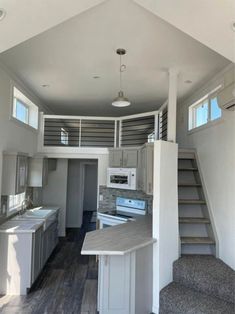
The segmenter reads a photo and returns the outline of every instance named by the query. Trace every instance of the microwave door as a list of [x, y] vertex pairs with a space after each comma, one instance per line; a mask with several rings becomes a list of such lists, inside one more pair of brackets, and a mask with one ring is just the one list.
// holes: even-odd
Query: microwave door
[[123, 186], [128, 186], [129, 182], [129, 175], [127, 174], [122, 174], [124, 173], [120, 174], [117, 173], [115, 174], [110, 175], [110, 183], [113, 184]]

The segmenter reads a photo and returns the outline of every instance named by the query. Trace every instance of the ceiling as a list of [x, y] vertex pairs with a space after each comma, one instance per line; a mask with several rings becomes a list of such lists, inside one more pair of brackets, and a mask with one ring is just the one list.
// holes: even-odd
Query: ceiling
[[171, 24], [220, 54], [232, 61], [235, 62], [235, 33], [232, 29], [232, 25], [235, 21], [235, 0], [176, 0], [133, 0], [137, 3]]
[[[155, 110], [166, 100], [168, 89], [168, 69], [173, 68], [179, 70], [178, 96], [180, 100], [186, 97], [220, 70], [230, 63], [228, 60], [168, 23], [131, 0], [109, 0], [107, 1], [89, 1], [89, 3], [102, 3], [95, 6], [44, 32], [2, 53], [1, 60], [30, 88], [57, 114], [116, 116]], [[111, 106], [112, 99], [117, 95], [119, 88], [119, 78], [118, 73], [119, 59], [115, 52], [118, 47], [127, 48], [127, 55], [122, 58], [127, 67], [123, 77], [124, 92], [133, 104], [129, 107], [120, 109]], [[192, 80], [192, 85], [184, 82], [188, 80]], [[49, 87], [41, 87], [47, 83]], [[101, 78], [93, 79], [97, 75]]]
[[105, 1], [106, 0], [66, 0], [68, 1], [60, 0], [40, 0], [42, 1], [34, 0], [0, 0], [0, 8], [3, 8], [7, 14], [5, 19], [1, 21], [0, 32], [0, 53], [12, 47], [49, 29], [54, 26], [59, 24], [78, 14], [83, 12]]

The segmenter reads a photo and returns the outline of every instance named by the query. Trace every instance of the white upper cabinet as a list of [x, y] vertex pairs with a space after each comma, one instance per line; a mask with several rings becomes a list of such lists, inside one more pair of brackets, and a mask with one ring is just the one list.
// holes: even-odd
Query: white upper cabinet
[[138, 166], [138, 149], [136, 148], [132, 148], [130, 149], [126, 148], [122, 148], [120, 149], [110, 149], [109, 152], [109, 165], [110, 167], [129, 168], [137, 168]]
[[47, 185], [48, 179], [48, 159], [45, 157], [40, 156], [36, 156], [36, 157], [29, 158], [29, 181], [28, 186], [33, 187], [42, 187], [46, 185]]
[[140, 153], [140, 160], [138, 172], [138, 189], [143, 191], [147, 194], [152, 195], [153, 193], [153, 161], [154, 149], [153, 144], [146, 144], [141, 148]]
[[2, 195], [14, 195], [19, 194], [25, 192], [27, 187], [28, 171], [28, 158], [27, 154], [21, 153], [16, 153], [4, 152], [3, 155], [3, 160], [2, 183]]

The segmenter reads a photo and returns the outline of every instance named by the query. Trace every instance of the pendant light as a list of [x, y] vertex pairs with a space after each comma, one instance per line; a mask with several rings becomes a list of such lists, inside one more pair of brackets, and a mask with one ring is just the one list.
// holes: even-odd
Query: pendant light
[[120, 69], [119, 67], [120, 75], [120, 90], [117, 97], [113, 100], [112, 105], [116, 107], [126, 107], [130, 105], [131, 104], [129, 100], [125, 97], [123, 92], [122, 89], [122, 72], [124, 72], [126, 68], [127, 67], [123, 64], [122, 63], [121, 57], [126, 54], [126, 50], [122, 48], [120, 48], [116, 50], [116, 52], [120, 57]]

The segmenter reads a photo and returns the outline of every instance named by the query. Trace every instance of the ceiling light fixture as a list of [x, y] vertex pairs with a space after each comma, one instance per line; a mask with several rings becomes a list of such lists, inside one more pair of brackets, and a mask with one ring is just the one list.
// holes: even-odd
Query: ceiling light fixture
[[6, 11], [4, 9], [0, 8], [0, 21], [4, 19], [6, 15]]
[[47, 88], [51, 86], [48, 84], [43, 84], [41, 85], [43, 88]]
[[126, 69], [126, 65], [122, 64], [122, 56], [126, 54], [126, 50], [122, 48], [120, 48], [116, 50], [116, 52], [120, 57], [120, 69], [119, 67], [120, 75], [120, 90], [117, 97], [113, 100], [112, 105], [116, 107], [126, 107], [130, 105], [131, 104], [129, 100], [124, 96], [124, 92], [122, 90], [122, 74], [125, 70]]

